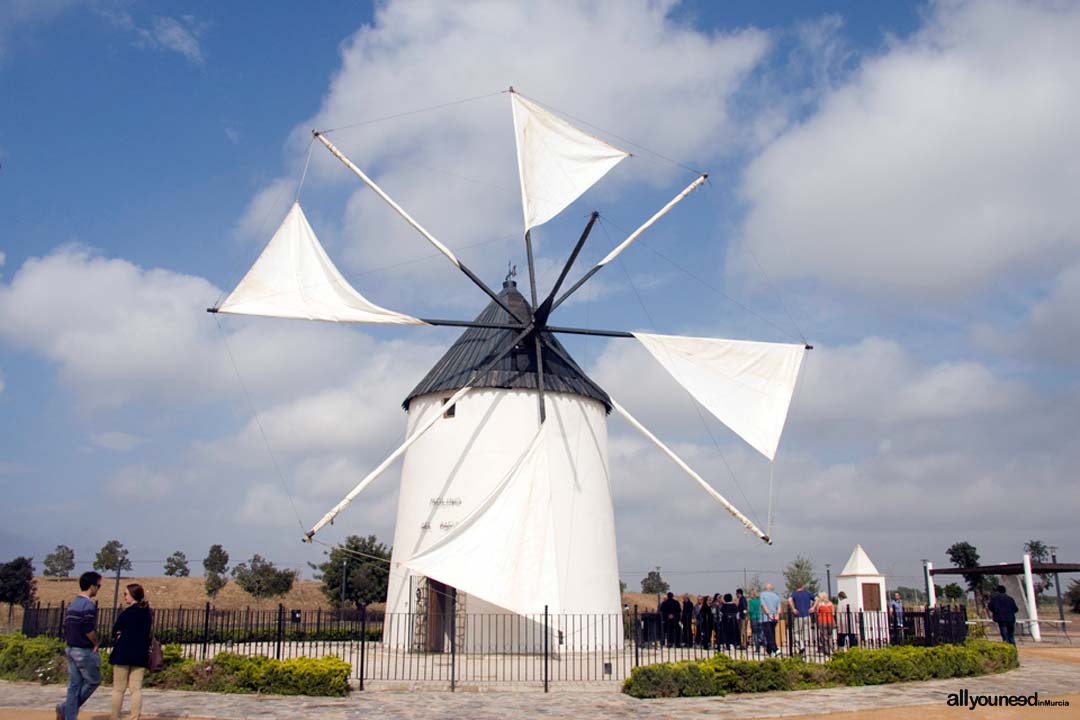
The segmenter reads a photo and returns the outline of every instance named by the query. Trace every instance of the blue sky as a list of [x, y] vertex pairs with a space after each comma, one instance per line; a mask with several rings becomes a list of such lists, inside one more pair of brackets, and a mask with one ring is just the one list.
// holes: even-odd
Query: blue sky
[[[760, 547], [617, 419], [610, 422], [621, 569], [632, 586], [646, 569], [777, 571], [799, 552], [837, 568], [857, 542], [901, 584], [915, 584], [919, 557], [942, 563], [949, 543], [969, 539], [992, 561], [1012, 560], [1031, 537], [1077, 552], [1074, 438], [1080, 398], [1074, 350], [1080, 340], [1080, 215], [1076, 201], [1080, 104], [1072, 91], [1079, 66], [1076, 6], [1047, 3], [736, 3], [308, 4], [303, 11], [280, 4], [1, 2], [0, 7], [0, 390], [0, 556], [43, 555], [59, 542], [74, 546], [81, 562], [115, 536], [152, 572], [178, 547], [197, 560], [211, 542], [223, 542], [237, 560], [259, 553], [297, 567], [319, 553], [298, 543], [294, 506], [308, 526], [384, 455], [405, 429], [399, 402], [455, 335], [448, 331], [345, 328], [213, 317], [201, 312], [239, 279], [283, 215], [304, 167], [311, 127], [336, 127], [499, 91], [509, 86], [645, 148], [538, 234], [541, 275], [549, 284], [591, 209], [605, 218], [584, 252], [593, 262], [694, 177], [666, 159], [711, 173], [711, 180], [568, 305], [559, 322], [815, 344], [776, 463], [775, 547]], [[331, 137], [493, 285], [510, 261], [524, 265], [508, 103], [499, 96], [337, 132]], [[317, 147], [300, 197], [316, 231], [348, 278], [373, 301], [413, 314], [472, 317], [485, 299]], [[760, 521], [768, 505], [768, 466], [716, 422], [705, 422], [638, 350], [619, 342], [572, 339], [568, 347], [600, 382]], [[397, 471], [381, 480], [334, 530], [391, 536]], [[681, 590], [708, 590], [726, 575], [672, 575]], [[253, 408], [268, 429], [269, 451], [253, 425]]]

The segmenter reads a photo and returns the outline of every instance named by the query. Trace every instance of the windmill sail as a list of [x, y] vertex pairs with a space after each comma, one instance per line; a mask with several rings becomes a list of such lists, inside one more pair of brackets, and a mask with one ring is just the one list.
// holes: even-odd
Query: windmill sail
[[549, 473], [546, 422], [540, 428], [527, 448], [485, 500], [446, 536], [430, 547], [405, 561], [404, 565], [414, 571], [518, 614], [542, 613], [546, 603], [552, 613], [562, 612], [554, 526], [551, 508], [551, 487]]
[[349, 284], [327, 255], [308, 222], [299, 204], [294, 203], [287, 216], [257, 260], [238, 285], [218, 308], [218, 312], [249, 315], [342, 322], [406, 325], [425, 324], [422, 320], [377, 306], [366, 299]]
[[786, 419], [800, 368], [806, 352], [805, 345], [740, 341], [720, 339], [659, 335], [634, 332], [635, 336], [653, 356], [690, 394], [717, 418], [770, 460], [774, 459]]
[[512, 91], [511, 96], [522, 196], [525, 230], [541, 225], [561, 212], [629, 154], [622, 150], [584, 132]]

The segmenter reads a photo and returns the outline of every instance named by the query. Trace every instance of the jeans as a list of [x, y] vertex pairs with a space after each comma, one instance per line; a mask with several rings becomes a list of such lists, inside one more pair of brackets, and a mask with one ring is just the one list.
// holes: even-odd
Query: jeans
[[1016, 644], [1014, 635], [1015, 631], [1015, 621], [1010, 621], [1006, 622], [998, 622], [999, 630], [1003, 642], [1007, 642], [1014, 645]]
[[65, 720], [77, 720], [79, 708], [87, 701], [101, 683], [101, 674], [100, 657], [94, 650], [87, 648], [67, 647], [65, 652], [68, 662], [69, 681], [67, 691], [66, 701], [58, 707]]
[[753, 642], [755, 647], [759, 647], [765, 643], [764, 637], [762, 631], [762, 622], [759, 620], [751, 620], [751, 633]]

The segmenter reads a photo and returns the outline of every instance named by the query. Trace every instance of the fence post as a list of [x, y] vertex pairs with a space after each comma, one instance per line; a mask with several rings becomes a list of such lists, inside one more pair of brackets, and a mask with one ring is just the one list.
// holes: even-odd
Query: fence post
[[65, 601], [62, 600], [60, 604], [60, 608], [58, 617], [59, 619], [57, 631], [57, 635], [62, 641], [64, 638], [64, 621], [66, 610]]
[[279, 603], [278, 612], [276, 638], [275, 659], [280, 660], [281, 658], [281, 654], [284, 631], [284, 607], [282, 603]]
[[202, 659], [205, 660], [208, 652], [210, 615], [211, 603], [207, 601], [205, 605], [203, 631], [202, 654]]
[[360, 656], [359, 679], [359, 688], [362, 692], [364, 689], [365, 654], [367, 631], [366, 604], [361, 604], [360, 609], [361, 630], [360, 641]]
[[549, 612], [548, 605], [545, 605], [544, 612], [544, 691], [546, 694], [549, 690]]
[[450, 601], [450, 628], [451, 636], [450, 640], [451, 650], [451, 690], [453, 693], [456, 689], [456, 592]]
[[634, 667], [640, 666], [640, 642], [641, 632], [638, 615], [638, 607], [635, 603], [633, 611], [634, 643]]

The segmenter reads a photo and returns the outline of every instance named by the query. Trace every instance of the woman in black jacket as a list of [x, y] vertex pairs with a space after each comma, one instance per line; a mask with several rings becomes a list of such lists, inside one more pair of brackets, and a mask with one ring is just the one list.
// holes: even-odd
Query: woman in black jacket
[[141, 715], [141, 688], [145, 672], [149, 664], [149, 650], [153, 616], [141, 585], [133, 583], [126, 586], [124, 600], [127, 606], [117, 618], [113, 627], [113, 649], [108, 660], [113, 668], [113, 680], [111, 720], [119, 720], [125, 691], [131, 689], [130, 720], [138, 720]]

